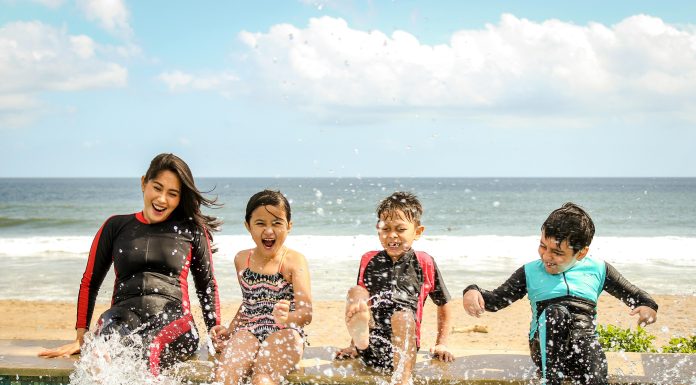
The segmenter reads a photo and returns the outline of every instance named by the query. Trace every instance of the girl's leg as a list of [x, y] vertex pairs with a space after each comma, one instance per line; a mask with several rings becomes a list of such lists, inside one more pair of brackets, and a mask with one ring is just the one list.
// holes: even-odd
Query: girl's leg
[[279, 384], [282, 379], [296, 367], [302, 356], [304, 343], [298, 332], [292, 329], [283, 329], [268, 336], [259, 350], [256, 361], [253, 366], [252, 375], [252, 385], [262, 385]]
[[261, 345], [256, 337], [250, 332], [245, 330], [241, 330], [232, 335], [228, 342], [219, 359], [215, 372], [215, 380], [226, 385], [235, 385], [240, 384], [242, 379], [249, 376], [254, 360]]
[[416, 345], [416, 326], [413, 312], [409, 310], [403, 310], [394, 312], [391, 318], [392, 332], [392, 340], [394, 359], [394, 369], [391, 384], [409, 384], [411, 380], [411, 375], [415, 363], [417, 350]]

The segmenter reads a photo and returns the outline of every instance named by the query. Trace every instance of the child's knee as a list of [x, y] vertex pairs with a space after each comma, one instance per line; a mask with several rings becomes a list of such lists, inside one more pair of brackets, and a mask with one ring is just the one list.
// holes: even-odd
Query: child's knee
[[571, 315], [567, 307], [560, 304], [552, 304], [547, 306], [545, 310], [547, 319], [570, 319]]
[[557, 330], [566, 330], [570, 327], [572, 320], [572, 316], [569, 310], [565, 306], [558, 304], [553, 304], [548, 306], [545, 310], [546, 316], [546, 321], [547, 327]]
[[251, 380], [251, 384], [254, 385], [274, 385], [277, 383], [274, 379], [270, 374], [262, 373], [254, 373], [252, 376]]

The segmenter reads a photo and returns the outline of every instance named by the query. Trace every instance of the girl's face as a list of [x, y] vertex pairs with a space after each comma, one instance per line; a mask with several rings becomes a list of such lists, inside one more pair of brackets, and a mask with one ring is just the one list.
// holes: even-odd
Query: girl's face
[[177, 175], [170, 170], [164, 170], [158, 173], [156, 177], [146, 182], [144, 175], [141, 179], [141, 183], [144, 202], [143, 215], [147, 221], [151, 224], [159, 223], [167, 219], [178, 206], [180, 202], [181, 190], [181, 183]]
[[257, 207], [252, 213], [250, 220], [245, 225], [256, 245], [256, 252], [262, 256], [272, 258], [277, 255], [289, 233], [292, 227], [292, 223], [286, 220], [287, 216], [285, 210], [278, 206], [265, 205]]

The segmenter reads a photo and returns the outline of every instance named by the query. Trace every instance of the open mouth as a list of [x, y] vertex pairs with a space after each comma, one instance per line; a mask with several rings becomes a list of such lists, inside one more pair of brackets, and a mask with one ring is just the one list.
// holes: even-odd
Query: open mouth
[[270, 248], [274, 245], [276, 240], [275, 239], [265, 238], [267, 239], [262, 239], [262, 243], [265, 247]]
[[390, 248], [398, 248], [402, 245], [398, 242], [390, 242], [386, 245]]
[[152, 204], [153, 209], [158, 213], [163, 213], [166, 209], [166, 207], [161, 207], [155, 204]]

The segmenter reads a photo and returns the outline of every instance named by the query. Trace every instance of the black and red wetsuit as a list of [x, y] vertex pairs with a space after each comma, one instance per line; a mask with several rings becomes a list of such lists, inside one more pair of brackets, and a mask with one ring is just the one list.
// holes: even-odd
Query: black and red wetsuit
[[114, 216], [108, 219], [97, 233], [90, 250], [87, 266], [82, 278], [78, 300], [76, 328], [89, 328], [98, 291], [113, 262], [116, 277], [110, 309], [100, 316], [97, 333], [117, 332], [124, 334], [135, 332], [142, 336], [145, 350], [143, 354], [149, 361], [151, 373], [158, 375], [160, 365], [167, 365], [188, 358], [198, 350], [198, 336], [190, 309], [187, 278], [190, 270], [203, 311], [205, 323], [208, 329], [219, 324], [220, 317], [218, 289], [213, 273], [211, 246], [207, 232], [201, 231], [190, 221], [170, 217], [161, 223], [149, 224], [141, 213]]
[[372, 251], [362, 255], [357, 284], [367, 289], [371, 298], [371, 312], [374, 323], [374, 327], [370, 329], [370, 342], [367, 350], [358, 350], [360, 358], [370, 366], [383, 369], [392, 369], [393, 363], [393, 353], [391, 347], [391, 318], [395, 311], [408, 310], [413, 311], [416, 328], [416, 342], [420, 348], [420, 330], [424, 301], [429, 296], [437, 306], [443, 306], [451, 299], [443, 279], [432, 256], [424, 252], [409, 250], [401, 258], [394, 262], [385, 251]]

